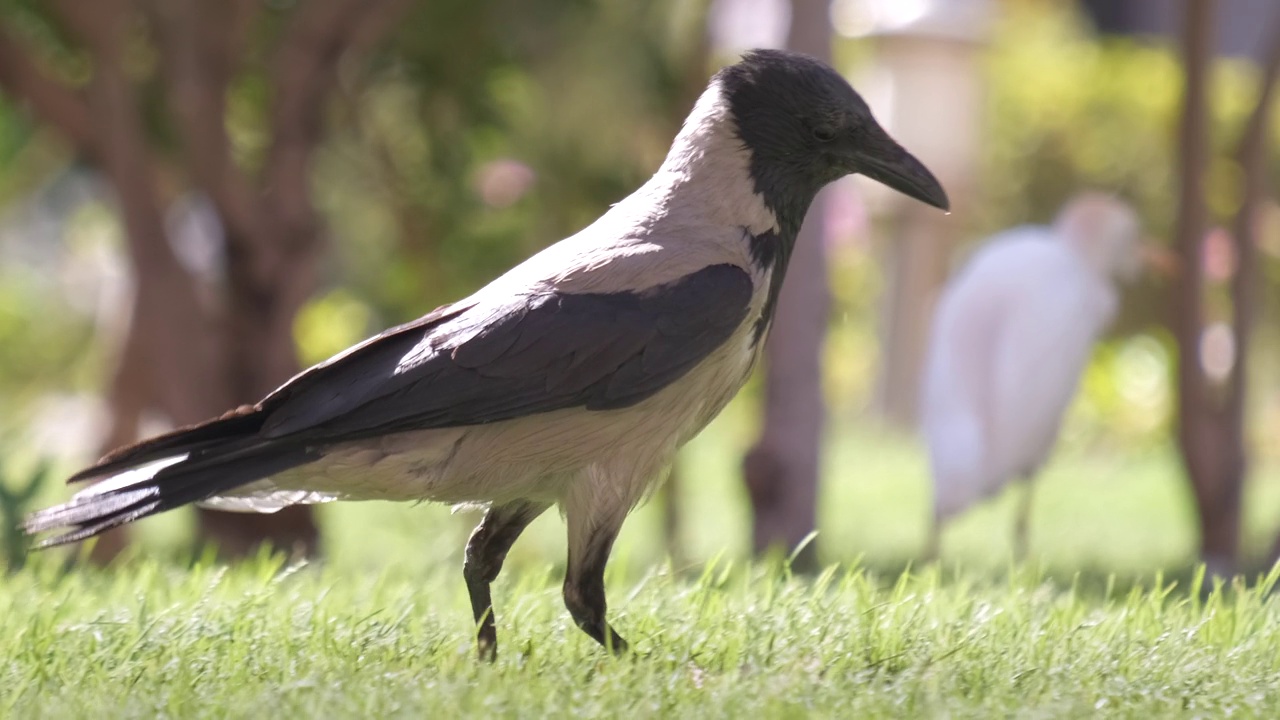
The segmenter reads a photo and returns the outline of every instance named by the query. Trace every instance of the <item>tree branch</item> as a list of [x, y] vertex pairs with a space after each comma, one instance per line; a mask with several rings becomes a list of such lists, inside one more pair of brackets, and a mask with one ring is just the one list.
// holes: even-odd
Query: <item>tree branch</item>
[[77, 151], [92, 156], [95, 152], [92, 122], [84, 100], [76, 91], [48, 75], [31, 60], [31, 54], [19, 40], [0, 26], [0, 87], [16, 98], [28, 104], [43, 121], [56, 128]]
[[[85, 93], [101, 155], [101, 167], [112, 183], [126, 232], [136, 285], [131, 333], [140, 333], [160, 403], [180, 425], [196, 421], [221, 404], [224, 397], [221, 375], [216, 368], [215, 340], [205, 331], [207, 318], [187, 271], [182, 267], [168, 242], [143, 122], [132, 85], [124, 73], [120, 62], [130, 23], [136, 18], [126, 0], [99, 0], [93, 3], [59, 0], [54, 4], [64, 22], [89, 50], [93, 59], [93, 76]], [[192, 329], [191, 342], [171, 342], [168, 335], [175, 328]], [[188, 386], [184, 377], [199, 377], [201, 382]]]
[[[273, 144], [268, 154], [263, 177], [269, 190], [284, 193], [287, 186], [305, 187], [306, 158], [320, 139], [323, 103], [328, 91], [335, 81], [339, 60], [351, 49], [364, 50], [389, 29], [408, 3], [404, 0], [314, 0], [298, 11], [283, 39], [272, 70], [275, 104], [271, 121]], [[300, 221], [306, 214], [296, 202], [302, 198], [285, 197], [289, 201], [283, 209], [289, 217], [297, 217]]]
[[129, 240], [134, 249], [131, 254], [138, 273], [172, 271], [177, 261], [167, 243], [159, 206], [151, 164], [145, 161], [149, 156], [143, 125], [132, 87], [122, 71], [120, 62], [125, 33], [131, 16], [124, 2], [113, 0], [83, 4], [70, 0], [59, 0], [54, 4], [64, 22], [89, 50], [93, 58], [93, 76], [86, 90], [86, 97], [96, 133], [102, 169], [111, 179], [117, 194]]
[[309, 247], [319, 241], [318, 223], [310, 196], [309, 179], [309, 162], [311, 154], [321, 137], [324, 100], [336, 80], [339, 60], [354, 46], [367, 47], [376, 37], [390, 28], [398, 14], [409, 4], [404, 0], [313, 0], [297, 11], [281, 42], [272, 70], [275, 102], [271, 119], [272, 143], [267, 155], [262, 177], [266, 200], [272, 204], [279, 222], [274, 232], [277, 252], [273, 257], [257, 256], [251, 275], [259, 282], [275, 275], [272, 265], [289, 261], [289, 256], [306, 256]]
[[262, 230], [252, 184], [235, 164], [225, 122], [227, 91], [243, 39], [245, 25], [255, 5], [248, 0], [170, 2], [160, 0], [151, 4], [161, 40], [169, 89], [169, 103], [180, 132], [193, 180], [211, 197], [228, 227], [230, 240], [255, 236]]
[[1210, 0], [1189, 0], [1183, 27], [1183, 46], [1185, 73], [1185, 87], [1178, 138], [1180, 153], [1175, 246], [1182, 259], [1184, 272], [1180, 274], [1175, 292], [1175, 315], [1172, 324], [1181, 355], [1177, 370], [1179, 402], [1179, 432], [1183, 437], [1184, 447], [1196, 444], [1191, 438], [1210, 403], [1197, 350], [1203, 324], [1202, 299], [1204, 280], [1200, 252], [1208, 216], [1203, 190], [1203, 180], [1209, 155], [1207, 102], [1208, 69], [1213, 56], [1213, 20], [1215, 3]]

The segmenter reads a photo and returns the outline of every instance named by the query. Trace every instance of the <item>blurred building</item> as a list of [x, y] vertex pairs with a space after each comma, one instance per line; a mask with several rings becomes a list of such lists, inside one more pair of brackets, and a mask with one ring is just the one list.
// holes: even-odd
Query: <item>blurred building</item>
[[879, 368], [875, 401], [877, 413], [895, 425], [913, 426], [918, 402], [919, 378], [934, 297], [949, 273], [951, 249], [961, 242], [977, 178], [979, 140], [985, 100], [985, 80], [981, 63], [998, 4], [993, 0], [836, 0], [832, 6], [833, 23], [838, 34], [863, 40], [875, 55], [857, 82], [887, 130], [932, 169], [946, 188], [955, 212], [950, 217], [864, 182], [864, 190], [882, 235], [886, 288], [881, 304]]

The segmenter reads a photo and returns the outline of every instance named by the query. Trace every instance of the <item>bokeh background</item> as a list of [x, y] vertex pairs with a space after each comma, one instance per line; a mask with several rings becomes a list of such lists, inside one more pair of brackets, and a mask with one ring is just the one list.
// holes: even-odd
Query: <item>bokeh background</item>
[[[945, 217], [852, 177], [824, 192], [806, 224], [811, 255], [789, 277], [791, 317], [828, 317], [823, 334], [776, 331], [768, 365], [716, 422], [681, 454], [671, 483], [629, 521], [617, 553], [625, 563], [694, 566], [711, 557], [743, 558], [776, 545], [792, 549], [816, 527], [804, 557], [899, 569], [921, 556], [931, 512], [928, 465], [915, 426], [920, 364], [933, 301], [949, 273], [991, 232], [1047, 220], [1080, 189], [1108, 190], [1135, 204], [1151, 237], [1182, 254], [1183, 275], [1127, 288], [1121, 317], [1095, 352], [1034, 497], [1030, 556], [1054, 573], [1133, 576], [1185, 572], [1206, 552], [1231, 554], [1230, 569], [1252, 570], [1274, 561], [1280, 524], [1280, 350], [1276, 328], [1280, 281], [1280, 209], [1265, 184], [1280, 172], [1280, 124], [1256, 113], [1269, 68], [1280, 62], [1280, 7], [1268, 0], [662, 0], [640, 3], [617, 0], [101, 0], [91, 3], [3, 0], [0, 4], [0, 458], [8, 547], [22, 542], [11, 529], [23, 509], [66, 496], [57, 478], [110, 447], [252, 401], [297, 371], [377, 331], [464, 295], [540, 248], [581, 228], [649, 177], [710, 74], [748, 47], [789, 45], [832, 58], [894, 134], [943, 179], [955, 210]], [[174, 513], [99, 543], [93, 557], [190, 552], [194, 537], [217, 542], [229, 554], [248, 552], [262, 538], [342, 564], [377, 565], [393, 543], [436, 557], [459, 553], [475, 515], [370, 502], [262, 517]], [[944, 535], [942, 562], [995, 573], [1009, 566], [1013, 497], [1001, 496], [963, 516]], [[549, 515], [514, 549], [516, 561], [558, 562], [564, 547], [558, 518]], [[1250, 117], [1261, 117], [1259, 141], [1240, 150]]]

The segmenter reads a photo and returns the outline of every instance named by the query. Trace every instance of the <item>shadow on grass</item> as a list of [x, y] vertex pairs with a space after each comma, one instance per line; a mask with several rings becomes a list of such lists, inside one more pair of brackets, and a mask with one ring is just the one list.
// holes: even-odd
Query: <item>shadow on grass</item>
[[1213, 592], [1216, 586], [1229, 593], [1235, 590], [1250, 590], [1267, 585], [1269, 576], [1275, 572], [1272, 567], [1265, 567], [1260, 561], [1249, 564], [1232, 578], [1215, 579], [1206, 576], [1203, 564], [1197, 563], [1132, 572], [1120, 572], [1106, 567], [1086, 565], [1067, 567], [1037, 563], [1033, 560], [1020, 565], [1009, 562], [1003, 566], [979, 567], [944, 560], [936, 562], [922, 563], [913, 560], [889, 561], [858, 562], [857, 566], [884, 585], [892, 585], [906, 573], [916, 575], [937, 571], [943, 583], [954, 583], [963, 580], [969, 584], [1049, 583], [1063, 592], [1070, 592], [1084, 600], [1098, 602], [1122, 599], [1134, 592], [1146, 593], [1153, 590], [1167, 590], [1170, 598], [1181, 599], [1191, 592], [1203, 599]]

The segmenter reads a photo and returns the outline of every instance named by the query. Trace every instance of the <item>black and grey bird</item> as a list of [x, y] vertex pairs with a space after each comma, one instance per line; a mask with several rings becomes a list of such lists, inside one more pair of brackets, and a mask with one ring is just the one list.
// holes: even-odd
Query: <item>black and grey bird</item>
[[816, 192], [845, 174], [860, 173], [940, 209], [949, 203], [937, 179], [878, 125], [866, 104], [839, 74], [816, 59], [785, 51], [757, 50], [716, 74], [697, 102], [660, 168], [646, 184], [577, 234], [548, 247], [469, 297], [378, 335], [296, 376], [256, 405], [116, 451], [71, 480], [102, 480], [58, 506], [30, 514], [24, 525], [30, 534], [62, 530], [42, 545], [80, 541], [117, 526], [190, 503], [266, 513], [291, 504], [370, 499], [483, 504], [488, 510], [467, 544], [463, 571], [476, 621], [481, 654], [492, 656], [497, 643], [490, 589], [510, 547], [529, 522], [557, 504], [567, 523], [568, 557], [563, 599], [578, 627], [606, 647], [619, 652], [627, 645], [606, 621], [604, 567], [624, 518], [662, 475], [676, 451], [717, 415], [743, 385], [762, 351], [798, 229]]

